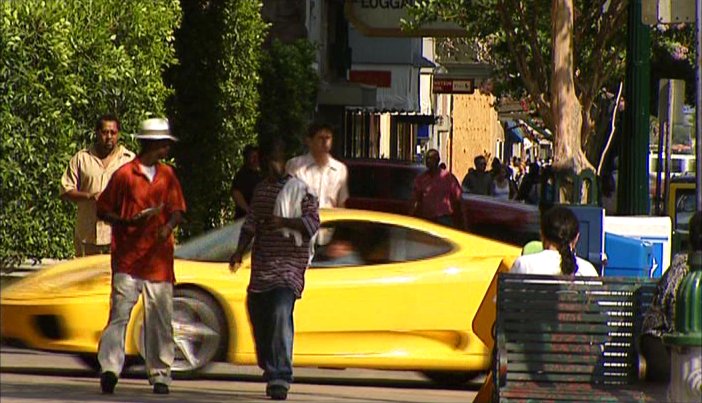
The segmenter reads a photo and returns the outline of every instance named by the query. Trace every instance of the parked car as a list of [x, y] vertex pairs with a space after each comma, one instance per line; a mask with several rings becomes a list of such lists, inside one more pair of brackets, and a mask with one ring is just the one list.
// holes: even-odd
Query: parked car
[[[425, 166], [409, 162], [381, 159], [347, 159], [343, 161], [348, 167], [350, 197], [345, 206], [349, 208], [389, 212], [400, 214], [410, 214], [412, 191], [414, 178], [426, 170]], [[502, 201], [492, 197], [463, 193], [461, 203], [461, 229], [497, 240], [520, 246], [530, 241], [539, 239], [539, 211], [537, 206], [514, 201]]]
[[410, 213], [411, 207], [412, 189], [414, 178], [426, 170], [425, 166], [419, 164], [401, 161], [381, 159], [347, 159], [342, 161], [347, 165], [350, 197], [345, 204], [347, 208], [371, 210], [405, 215]]
[[[294, 360], [296, 366], [335, 368], [366, 368], [420, 371], [436, 381], [468, 380], [471, 376], [488, 369], [491, 358], [489, 335], [495, 313], [483, 315], [479, 310], [496, 272], [509, 267], [520, 251], [515, 247], [410, 217], [362, 210], [333, 209], [321, 211], [322, 228], [329, 242], [319, 246], [307, 275], [305, 289], [295, 308], [295, 337]], [[174, 328], [177, 350], [173, 371], [191, 374], [213, 361], [226, 361], [236, 364], [255, 364], [256, 357], [245, 301], [250, 272], [250, 256], [245, 256], [242, 266], [234, 275], [229, 271], [228, 260], [235, 248], [242, 220], [183, 243], [176, 249], [174, 303]], [[108, 319], [111, 271], [109, 255], [79, 258], [50, 267], [6, 287], [0, 296], [0, 334], [4, 341], [36, 349], [77, 354], [93, 367], [100, 334]], [[136, 357], [142, 350], [142, 307], [140, 302], [134, 310], [126, 331], [126, 354]], [[357, 261], [330, 259], [332, 246], [336, 239], [350, 240]]]

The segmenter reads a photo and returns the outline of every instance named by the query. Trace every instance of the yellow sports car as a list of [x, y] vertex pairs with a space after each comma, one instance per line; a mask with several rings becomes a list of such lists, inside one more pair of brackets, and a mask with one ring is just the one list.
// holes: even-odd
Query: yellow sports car
[[[414, 218], [378, 212], [336, 209], [320, 211], [322, 222], [314, 258], [307, 272], [305, 289], [295, 308], [294, 365], [299, 366], [338, 368], [355, 367], [420, 371], [436, 381], [468, 380], [471, 375], [487, 369], [490, 361], [490, 314], [478, 314], [495, 273], [520, 252], [518, 248]], [[228, 260], [236, 245], [242, 220], [181, 244], [176, 251], [174, 305], [174, 328], [177, 350], [173, 371], [192, 372], [218, 360], [239, 364], [255, 364], [256, 357], [245, 302], [251, 261], [246, 256], [241, 268], [234, 274], [229, 271]], [[91, 256], [55, 265], [8, 286], [0, 292], [1, 334], [4, 341], [36, 349], [76, 353], [94, 366], [99, 335], [108, 321], [110, 282], [109, 256]], [[142, 306], [137, 303], [127, 330], [126, 353], [137, 357], [141, 348]]]

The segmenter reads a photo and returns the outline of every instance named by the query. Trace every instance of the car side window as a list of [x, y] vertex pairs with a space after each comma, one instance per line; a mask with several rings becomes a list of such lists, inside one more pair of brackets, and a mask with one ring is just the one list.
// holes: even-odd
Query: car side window
[[407, 262], [429, 258], [441, 255], [450, 252], [453, 248], [452, 244], [445, 240], [422, 231], [415, 230], [410, 228], [394, 226], [391, 230], [391, 234], [390, 238], [392, 242], [390, 261], [395, 262]]
[[361, 221], [337, 221], [325, 223], [320, 230], [324, 241], [317, 244], [311, 268], [327, 268], [357, 266], [369, 266], [418, 260], [432, 257], [447, 253], [453, 249], [452, 243], [422, 231], [389, 224]]

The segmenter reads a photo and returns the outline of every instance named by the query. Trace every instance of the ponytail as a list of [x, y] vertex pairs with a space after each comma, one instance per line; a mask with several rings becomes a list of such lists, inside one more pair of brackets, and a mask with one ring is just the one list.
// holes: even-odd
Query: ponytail
[[560, 266], [562, 274], [567, 275], [573, 275], [577, 270], [577, 264], [575, 255], [572, 250], [568, 243], [564, 243], [558, 246], [558, 251], [561, 258], [561, 262]]
[[576, 258], [571, 246], [575, 241], [579, 233], [579, 223], [574, 213], [569, 209], [563, 206], [555, 206], [545, 212], [541, 218], [541, 231], [542, 239], [557, 247], [561, 260], [560, 268], [563, 275], [573, 275], [577, 270]]

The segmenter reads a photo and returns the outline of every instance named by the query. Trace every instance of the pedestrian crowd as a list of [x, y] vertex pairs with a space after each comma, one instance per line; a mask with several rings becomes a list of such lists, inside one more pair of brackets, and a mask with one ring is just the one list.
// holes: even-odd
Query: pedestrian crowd
[[501, 200], [513, 200], [536, 205], [551, 199], [551, 193], [554, 183], [553, 172], [550, 159], [525, 163], [517, 156], [512, 157], [511, 164], [503, 163], [497, 158], [493, 158], [490, 165], [491, 169], [487, 171], [487, 156], [479, 155], [474, 158], [474, 167], [469, 169], [462, 181], [463, 192], [480, 195], [491, 196]]

